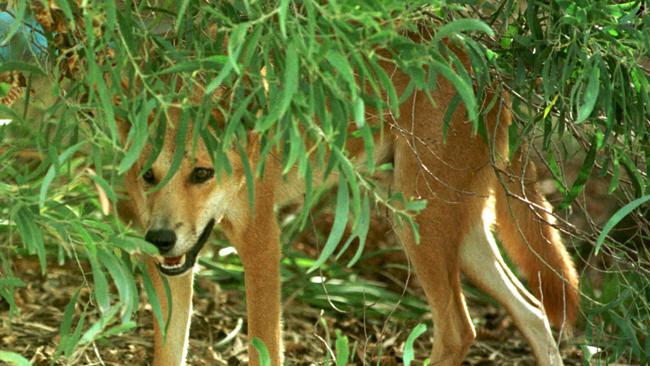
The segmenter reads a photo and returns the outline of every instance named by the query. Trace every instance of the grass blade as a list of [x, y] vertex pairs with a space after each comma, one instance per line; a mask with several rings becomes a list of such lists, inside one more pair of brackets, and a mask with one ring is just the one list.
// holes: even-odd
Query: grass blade
[[416, 326], [409, 335], [404, 345], [404, 349], [403, 358], [404, 366], [410, 366], [411, 362], [415, 359], [414, 356], [414, 341], [427, 330], [426, 325], [421, 323]]
[[6, 351], [0, 351], [0, 361], [8, 362], [10, 365], [21, 366], [32, 366], [32, 363], [28, 360], [19, 354], [17, 353]]
[[349, 358], [350, 353], [349, 348], [349, 341], [347, 336], [343, 335], [340, 330], [336, 329], [336, 343], [335, 347], [336, 351], [336, 366], [343, 366], [347, 365]]
[[598, 254], [606, 238], [609, 233], [619, 222], [633, 211], [650, 200], [650, 195], [646, 195], [627, 204], [616, 212], [608, 221], [602, 230], [595, 244], [595, 255]]

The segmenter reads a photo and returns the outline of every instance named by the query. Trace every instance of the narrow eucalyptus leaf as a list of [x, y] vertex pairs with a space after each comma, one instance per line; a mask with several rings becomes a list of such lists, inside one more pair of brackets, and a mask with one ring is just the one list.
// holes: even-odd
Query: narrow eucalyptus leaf
[[464, 103], [470, 120], [471, 120], [476, 131], [478, 128], [478, 120], [477, 105], [472, 85], [469, 85], [461, 78], [448, 66], [438, 61], [432, 61], [431, 67], [447, 79], [456, 90]]
[[578, 115], [575, 123], [581, 123], [585, 121], [591, 114], [594, 109], [596, 102], [598, 98], [600, 87], [599, 83], [600, 73], [600, 69], [597, 65], [593, 65], [590, 72], [588, 82], [585, 88], [583, 95], [583, 101], [578, 110]]
[[336, 206], [334, 222], [326, 243], [319, 257], [313, 265], [309, 268], [308, 272], [311, 272], [320, 267], [334, 252], [340, 241], [343, 236], [348, 221], [349, 201], [349, 196], [348, 185], [342, 173], [339, 177], [339, 184], [338, 188]]
[[453, 34], [472, 31], [477, 31], [485, 33], [493, 37], [494, 31], [487, 24], [480, 20], [476, 19], [458, 19], [444, 25], [438, 29], [435, 36], [432, 41], [433, 44], [437, 44], [443, 39]]

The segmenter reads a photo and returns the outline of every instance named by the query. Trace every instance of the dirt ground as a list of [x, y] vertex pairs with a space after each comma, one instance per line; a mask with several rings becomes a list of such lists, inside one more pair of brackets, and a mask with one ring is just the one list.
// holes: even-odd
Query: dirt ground
[[[405, 338], [419, 321], [402, 321], [395, 318], [358, 318], [336, 313], [330, 309], [317, 309], [296, 301], [291, 301], [284, 306], [284, 336], [287, 365], [322, 365], [333, 364], [330, 356], [335, 340], [334, 329], [340, 329], [349, 339], [352, 357], [351, 365], [401, 365]], [[49, 365], [59, 340], [59, 328], [65, 307], [80, 283], [78, 269], [51, 266], [46, 277], [41, 276], [36, 260], [29, 258], [13, 262], [17, 273], [28, 286], [16, 291], [15, 295], [20, 311], [20, 315], [8, 318], [8, 305], [0, 302], [0, 349], [18, 352], [31, 360], [34, 365]], [[188, 365], [232, 365], [247, 364], [245, 307], [241, 290], [221, 290], [219, 285], [205, 277], [197, 277]], [[535, 365], [530, 348], [504, 311], [486, 303], [473, 301], [470, 296], [469, 304], [478, 335], [477, 340], [467, 355], [464, 365]], [[137, 315], [138, 327], [133, 331], [97, 341], [80, 352], [75, 359], [58, 361], [55, 365], [149, 365], [152, 348], [152, 311], [144, 299]], [[423, 335], [415, 342], [417, 358], [413, 365], [422, 365], [430, 347], [430, 337]], [[563, 345], [563, 354], [567, 365], [580, 365], [580, 353], [574, 345]], [[88, 288], [81, 290], [80, 301], [88, 301]]]

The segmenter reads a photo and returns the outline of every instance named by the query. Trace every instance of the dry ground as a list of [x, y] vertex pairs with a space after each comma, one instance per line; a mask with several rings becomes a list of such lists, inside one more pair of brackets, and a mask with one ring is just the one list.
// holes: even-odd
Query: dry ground
[[[334, 344], [334, 330], [339, 329], [348, 336], [354, 359], [351, 364], [384, 365], [400, 365], [407, 335], [417, 322], [396, 319], [352, 317], [347, 314], [338, 314], [330, 309], [316, 309], [296, 301], [284, 304], [286, 365], [318, 365], [331, 364], [327, 356]], [[22, 259], [14, 262], [16, 273], [27, 283], [27, 287], [17, 290], [15, 294], [20, 311], [18, 316], [9, 319], [6, 304], [0, 302], [0, 349], [18, 352], [32, 361], [34, 365], [49, 365], [59, 339], [58, 331], [65, 306], [80, 283], [79, 269], [51, 266], [47, 278], [41, 276], [37, 262], [31, 259]], [[218, 284], [205, 277], [199, 277], [196, 283], [195, 305], [190, 344], [189, 365], [235, 365], [247, 363], [243, 293], [239, 290], [222, 291]], [[478, 339], [466, 358], [465, 365], [535, 365], [529, 348], [504, 311], [482, 302], [477, 302], [470, 297], [470, 308], [478, 333]], [[144, 300], [137, 314], [138, 326], [134, 331], [97, 341], [67, 363], [62, 360], [55, 364], [94, 365], [147, 365], [152, 348], [152, 312]], [[421, 365], [430, 345], [429, 337], [421, 336], [416, 343], [418, 358], [414, 365]], [[580, 365], [580, 356], [575, 346], [568, 345], [562, 349], [568, 365]], [[82, 289], [79, 302], [88, 300], [89, 289]], [[232, 340], [223, 343], [224, 337], [241, 327]]]

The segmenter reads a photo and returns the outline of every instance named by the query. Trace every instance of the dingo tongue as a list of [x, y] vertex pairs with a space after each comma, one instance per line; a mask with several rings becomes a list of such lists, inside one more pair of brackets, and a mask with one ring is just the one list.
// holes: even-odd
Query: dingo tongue
[[169, 265], [171, 266], [179, 264], [181, 262], [182, 256], [178, 256], [176, 257], [165, 257], [164, 260], [165, 265]]

